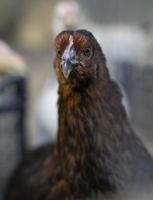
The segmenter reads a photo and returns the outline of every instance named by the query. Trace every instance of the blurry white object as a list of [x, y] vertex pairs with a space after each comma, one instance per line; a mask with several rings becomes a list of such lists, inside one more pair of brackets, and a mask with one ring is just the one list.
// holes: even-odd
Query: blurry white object
[[26, 70], [26, 64], [24, 60], [21, 55], [20, 55], [13, 50], [8, 44], [1, 40], [0, 41], [0, 73], [7, 73], [20, 74], [24, 74]]
[[105, 53], [108, 60], [108, 62], [118, 62], [118, 60], [129, 61], [140, 66], [142, 66], [147, 63], [148, 55], [148, 40], [147, 36], [143, 30], [135, 26], [126, 25], [120, 24], [115, 24], [114, 22], [114, 24], [102, 26], [98, 25], [88, 25], [91, 26], [91, 30], [96, 37], [103, 49], [104, 53]]
[[54, 37], [60, 32], [63, 30], [68, 29], [73, 29], [77, 28], [79, 23], [81, 11], [80, 13], [80, 6], [78, 2], [73, 0], [60, 0], [55, 6], [54, 10], [52, 26], [53, 32]]
[[43, 142], [47, 142], [49, 137], [51, 140], [55, 140], [56, 139], [57, 127], [58, 114], [57, 107], [57, 100], [58, 96], [57, 92], [58, 88], [58, 84], [56, 80], [52, 80], [47, 83], [44, 89], [42, 94], [41, 94], [37, 104], [36, 107], [37, 124], [38, 130], [37, 139], [36, 143], [40, 144]]

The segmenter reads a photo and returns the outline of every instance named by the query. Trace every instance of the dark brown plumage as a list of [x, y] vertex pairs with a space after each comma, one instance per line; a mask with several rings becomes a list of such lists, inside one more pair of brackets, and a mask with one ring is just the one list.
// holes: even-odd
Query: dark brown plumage
[[92, 34], [85, 30], [79, 30], [75, 31], [63, 31], [57, 37], [55, 42], [56, 52], [56, 56], [54, 64], [59, 84], [59, 98], [58, 102], [59, 110], [59, 125], [57, 142], [55, 146], [50, 145], [27, 155], [16, 170], [11, 179], [6, 194], [6, 200], [49, 200], [64, 199], [68, 200], [95, 199], [113, 199], [120, 194], [150, 186], [153, 182], [153, 160], [138, 137], [134, 134], [128, 122], [125, 111], [121, 102], [121, 94], [118, 87], [110, 78], [106, 65], [105, 58], [98, 43]]

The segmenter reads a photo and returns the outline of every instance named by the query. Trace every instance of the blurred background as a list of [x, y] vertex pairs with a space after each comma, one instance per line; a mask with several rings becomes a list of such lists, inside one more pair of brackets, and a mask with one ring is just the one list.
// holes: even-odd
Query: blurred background
[[0, 157], [0, 200], [2, 199], [2, 193], [9, 177], [16, 164], [27, 150], [34, 148], [48, 142], [56, 140], [57, 120], [58, 116], [56, 103], [57, 99], [57, 91], [58, 85], [54, 76], [53, 63], [54, 51], [53, 46], [55, 37], [62, 29], [70, 29], [85, 28], [93, 32], [102, 47], [107, 59], [108, 66], [112, 79], [116, 80], [122, 89], [123, 95], [123, 102], [128, 114], [130, 123], [145, 143], [151, 153], [153, 153], [153, 48], [153, 0], [109, 0], [80, 0], [76, 1], [72, 0], [0, 0]]

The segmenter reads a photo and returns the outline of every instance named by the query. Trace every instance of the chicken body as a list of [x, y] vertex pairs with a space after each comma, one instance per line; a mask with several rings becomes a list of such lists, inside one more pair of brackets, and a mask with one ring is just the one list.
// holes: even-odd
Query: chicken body
[[[58, 136], [56, 145], [47, 147], [28, 155], [22, 162], [16, 170], [10, 181], [6, 195], [6, 200], [54, 200], [63, 199], [67, 200], [118, 199], [125, 199], [126, 194], [139, 191], [151, 187], [153, 183], [153, 160], [140, 140], [132, 130], [128, 122], [124, 108], [121, 102], [122, 97], [118, 86], [110, 79], [106, 64], [106, 60], [98, 43], [92, 34], [85, 30], [78, 30], [76, 31], [63, 31], [57, 37], [55, 42], [56, 54], [54, 65], [59, 84], [59, 96], [58, 103], [59, 109], [58, 132]], [[120, 197], [123, 193], [124, 198]]]

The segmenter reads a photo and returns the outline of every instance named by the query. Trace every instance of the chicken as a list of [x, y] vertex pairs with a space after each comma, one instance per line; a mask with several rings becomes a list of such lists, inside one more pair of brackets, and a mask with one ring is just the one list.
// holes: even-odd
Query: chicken
[[111, 80], [109, 74], [106, 64], [106, 60], [101, 48], [94, 36], [89, 31], [83, 30], [77, 30], [75, 31], [63, 31], [57, 36], [55, 41], [56, 55], [54, 66], [59, 84], [58, 112], [59, 112], [57, 141], [55, 145], [49, 145], [27, 155], [17, 168], [11, 178], [6, 193], [6, 200], [53, 200], [64, 199], [69, 200], [102, 199], [126, 199], [120, 197], [124, 194], [128, 194], [134, 191], [140, 191], [153, 185], [153, 160], [141, 141], [133, 131], [130, 126], [123, 106], [121, 102], [122, 95], [116, 83]]
[[[138, 27], [130, 25], [118, 23], [109, 24], [107, 25], [97, 24], [88, 20], [84, 21], [81, 16], [80, 24], [78, 24], [79, 27], [84, 25], [87, 28], [92, 31], [94, 35], [98, 40], [99, 44], [103, 46], [103, 51], [107, 58], [107, 64], [109, 67], [109, 72], [113, 80], [117, 81], [121, 89], [123, 95], [122, 102], [125, 108], [129, 118], [132, 122], [134, 126], [141, 130], [140, 127], [144, 127], [133, 123], [137, 120], [135, 117], [135, 113], [137, 116], [137, 106], [133, 106], [133, 99], [135, 95], [131, 97], [131, 86], [130, 78], [134, 70], [137, 69], [144, 70], [142, 69], [149, 65], [150, 59], [153, 56], [148, 56], [148, 50], [149, 52], [148, 44], [150, 44], [148, 35]], [[57, 81], [48, 79], [44, 85], [43, 91], [40, 95], [36, 104], [36, 113], [35, 111], [36, 119], [36, 125], [38, 129], [37, 133], [39, 133], [38, 136], [39, 141], [37, 144], [43, 143], [49, 140], [54, 140], [57, 132], [57, 117], [58, 119], [57, 110], [57, 94], [58, 86]], [[141, 105], [142, 109], [145, 105]], [[141, 122], [138, 124], [142, 124]]]

